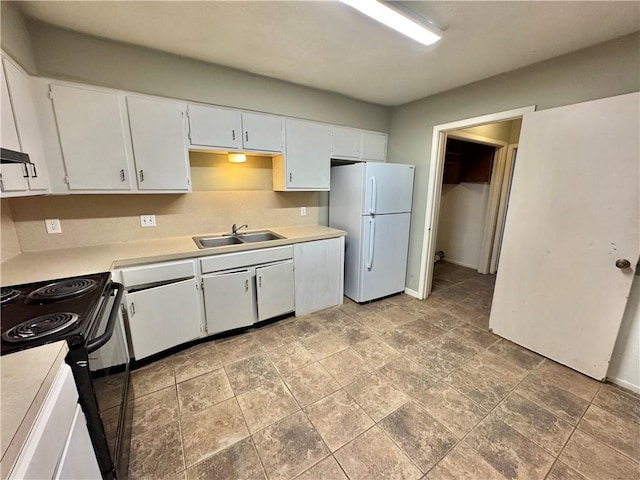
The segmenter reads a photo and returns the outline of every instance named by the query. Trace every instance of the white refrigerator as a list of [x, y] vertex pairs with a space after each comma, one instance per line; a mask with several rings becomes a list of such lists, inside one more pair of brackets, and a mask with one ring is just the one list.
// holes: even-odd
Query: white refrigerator
[[358, 163], [332, 167], [329, 203], [329, 226], [347, 231], [345, 257], [344, 290], [346, 296], [360, 303], [404, 291], [407, 261], [414, 173], [414, 165], [375, 163]]

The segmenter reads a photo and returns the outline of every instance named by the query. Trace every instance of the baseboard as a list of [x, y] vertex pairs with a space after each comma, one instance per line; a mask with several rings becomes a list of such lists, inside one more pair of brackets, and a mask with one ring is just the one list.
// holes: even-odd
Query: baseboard
[[405, 287], [404, 293], [410, 296], [420, 299], [420, 297], [417, 291], [410, 289], [407, 287], [406, 289]]
[[475, 265], [475, 266], [449, 258], [446, 257], [441, 260], [455, 265], [473, 269], [473, 270], [477, 270], [479, 266]]
[[610, 382], [620, 386], [636, 393], [640, 393], [640, 385], [635, 385], [632, 383], [622, 379], [616, 378], [607, 377], [607, 380]]

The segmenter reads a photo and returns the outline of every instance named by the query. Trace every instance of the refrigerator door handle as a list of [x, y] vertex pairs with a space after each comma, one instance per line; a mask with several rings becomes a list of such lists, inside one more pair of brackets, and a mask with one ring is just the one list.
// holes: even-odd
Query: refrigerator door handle
[[369, 212], [370, 214], [374, 215], [376, 214], [377, 202], [377, 184], [376, 177], [372, 175], [371, 180], [371, 202]]
[[375, 219], [372, 218], [369, 220], [370, 230], [369, 247], [367, 265], [367, 269], [370, 270], [372, 269], [374, 257], [375, 233]]

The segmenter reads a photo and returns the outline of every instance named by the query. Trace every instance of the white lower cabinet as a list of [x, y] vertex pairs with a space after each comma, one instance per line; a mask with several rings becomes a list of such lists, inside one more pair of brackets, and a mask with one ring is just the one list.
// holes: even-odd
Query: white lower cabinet
[[343, 302], [344, 255], [344, 237], [294, 244], [295, 275], [295, 293], [296, 315], [301, 315], [344, 303]]
[[239, 271], [225, 272], [209, 275], [203, 277], [203, 284], [205, 311], [205, 315], [207, 322], [207, 333], [212, 334], [252, 325], [255, 318], [255, 309], [253, 280], [250, 270], [244, 269]]
[[293, 263], [293, 250], [291, 246], [285, 246], [210, 257], [201, 260], [203, 295], [205, 308], [206, 328], [208, 335], [252, 325], [257, 322], [295, 311]]
[[86, 418], [79, 404], [77, 405], [75, 414], [71, 428], [59, 463], [53, 479], [58, 480], [85, 479], [101, 479], [101, 473], [95, 455], [86, 423]]
[[282, 314], [294, 311], [295, 305], [294, 282], [294, 275], [293, 260], [281, 263], [256, 268], [256, 289], [258, 317], [258, 321], [264, 320], [275, 317]]
[[186, 280], [127, 293], [126, 298], [127, 313], [134, 358], [138, 360], [187, 342], [200, 337], [201, 331], [198, 285], [196, 279], [192, 278]]

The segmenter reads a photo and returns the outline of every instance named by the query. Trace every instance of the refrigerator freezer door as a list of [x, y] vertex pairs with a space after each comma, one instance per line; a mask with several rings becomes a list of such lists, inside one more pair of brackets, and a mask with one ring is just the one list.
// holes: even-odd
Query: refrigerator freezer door
[[360, 252], [359, 275], [359, 285], [356, 293], [347, 292], [347, 274], [345, 268], [345, 294], [357, 302], [363, 302], [404, 291], [408, 250], [410, 217], [409, 213], [371, 216], [363, 216], [361, 232], [363, 233]]
[[395, 213], [411, 212], [414, 172], [416, 168], [412, 165], [375, 163], [366, 163], [365, 194], [363, 200], [362, 215], [375, 215]]

